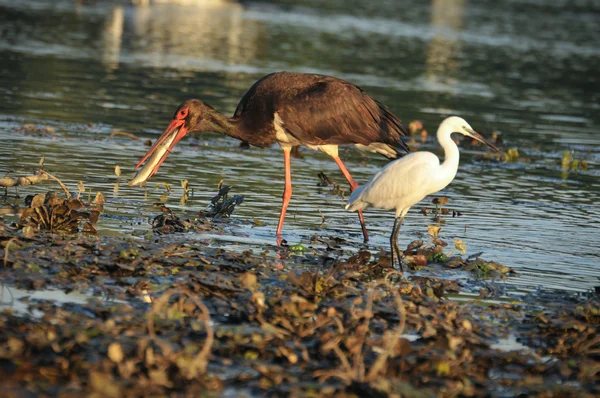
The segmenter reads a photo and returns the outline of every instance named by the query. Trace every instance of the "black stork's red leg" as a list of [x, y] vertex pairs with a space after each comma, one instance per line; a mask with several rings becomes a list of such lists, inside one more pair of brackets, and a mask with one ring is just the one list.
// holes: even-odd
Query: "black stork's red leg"
[[283, 194], [283, 202], [276, 234], [277, 236], [278, 244], [280, 244], [281, 238], [281, 233], [287, 209], [292, 195], [291, 172], [291, 159], [290, 155], [292, 147], [286, 147], [282, 147], [284, 155], [285, 182], [285, 186]]
[[[354, 191], [358, 186], [358, 185], [349, 172], [339, 157], [340, 156], [332, 156], [338, 166], [342, 172], [349, 183], [352, 191]], [[368, 240], [368, 231], [367, 231], [362, 210], [359, 210], [358, 213], [359, 218], [363, 234], [364, 240], [366, 243]]]

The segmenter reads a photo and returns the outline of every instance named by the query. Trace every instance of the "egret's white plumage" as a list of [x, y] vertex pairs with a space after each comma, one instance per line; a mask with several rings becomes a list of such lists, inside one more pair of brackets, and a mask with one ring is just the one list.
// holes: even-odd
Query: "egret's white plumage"
[[459, 117], [453, 116], [444, 120], [440, 125], [437, 132], [438, 141], [445, 151], [445, 157], [444, 162], [440, 164], [439, 158], [432, 153], [423, 151], [411, 153], [389, 164], [373, 176], [369, 182], [363, 186], [358, 187], [350, 196], [346, 209], [350, 211], [362, 210], [371, 207], [386, 209], [394, 209], [396, 213], [394, 226], [390, 240], [392, 252], [392, 263], [395, 255], [400, 261], [401, 253], [397, 244], [397, 235], [404, 217], [410, 208], [426, 196], [442, 190], [454, 179], [458, 168], [459, 160], [459, 151], [457, 146], [451, 138], [452, 133], [459, 133], [473, 138], [497, 150], [494, 146], [481, 137], [479, 133], [475, 132], [465, 120]]

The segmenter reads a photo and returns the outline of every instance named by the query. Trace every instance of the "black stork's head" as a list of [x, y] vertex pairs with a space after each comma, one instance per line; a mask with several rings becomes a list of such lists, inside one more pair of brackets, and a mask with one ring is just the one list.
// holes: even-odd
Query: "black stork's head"
[[171, 152], [173, 147], [189, 132], [206, 131], [214, 131], [215, 118], [213, 117], [217, 112], [213, 107], [197, 99], [189, 99], [179, 106], [171, 121], [163, 133], [149, 150], [138, 163], [135, 168], [136, 171], [147, 159], [146, 164], [136, 177], [133, 184], [143, 182], [155, 174], [158, 169]]

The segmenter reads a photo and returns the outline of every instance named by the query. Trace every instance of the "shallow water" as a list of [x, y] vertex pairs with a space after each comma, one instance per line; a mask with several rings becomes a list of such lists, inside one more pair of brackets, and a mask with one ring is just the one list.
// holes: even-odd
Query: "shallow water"
[[[521, 274], [508, 282], [524, 292], [539, 287], [584, 292], [600, 284], [599, 216], [600, 110], [598, 6], [593, 2], [581, 3], [516, 0], [501, 6], [491, 1], [475, 2], [439, 0], [421, 4], [405, 1], [385, 1], [376, 6], [362, 2], [318, 1], [229, 3], [194, 6], [159, 4], [143, 7], [101, 1], [79, 6], [73, 1], [0, 1], [0, 173], [36, 167], [41, 156], [46, 156], [45, 167], [75, 191], [79, 179], [94, 193], [100, 190], [107, 197], [106, 211], [98, 224], [102, 234], [146, 234], [150, 227], [147, 221], [158, 213], [152, 204], [165, 199], [164, 181], [174, 188], [166, 203], [189, 217], [207, 205], [221, 179], [245, 198], [222, 235], [188, 234], [190, 240], [259, 251], [273, 244], [283, 188], [283, 166], [280, 148], [241, 150], [234, 139], [211, 134], [184, 139], [145, 189], [126, 186], [130, 171], [147, 149], [142, 142], [108, 135], [115, 130], [131, 132], [143, 138], [156, 138], [168, 123], [178, 104], [190, 97], [201, 98], [229, 115], [247, 88], [260, 77], [277, 69], [330, 74], [350, 80], [384, 103], [406, 122], [419, 118], [432, 133], [445, 115], [463, 115], [478, 131], [501, 133], [503, 149], [518, 148], [520, 161], [501, 164], [480, 159], [476, 150], [463, 150], [458, 176], [442, 193], [450, 199], [449, 207], [464, 215], [445, 218], [440, 235], [444, 240], [463, 239], [469, 251], [513, 267]], [[304, 149], [304, 159], [292, 159], [294, 192], [283, 233], [288, 242], [308, 244], [312, 235], [346, 237], [349, 251], [363, 244], [357, 216], [343, 212], [344, 199], [317, 185], [320, 170], [345, 187], [343, 176], [328, 156]], [[387, 161], [349, 148], [342, 156], [356, 180], [362, 184]], [[387, 247], [393, 216], [389, 212], [371, 210], [365, 213], [371, 237], [369, 248]], [[431, 219], [419, 213], [422, 206], [433, 207], [428, 199], [410, 211], [400, 234], [401, 246], [424, 236]], [[588, 169], [572, 172], [561, 170], [561, 156], [568, 150], [589, 163]], [[56, 137], [39, 137], [16, 129], [26, 123], [55, 128]], [[194, 195], [186, 204], [180, 204], [180, 180], [188, 179]], [[9, 198], [0, 211], [13, 219], [20, 201]], [[21, 195], [59, 187], [49, 184], [19, 189]], [[440, 152], [431, 134], [426, 143], [414, 147]], [[115, 164], [124, 171], [117, 189]], [[253, 226], [255, 217], [266, 225]]]
[[15, 314], [24, 315], [31, 315], [37, 318], [43, 317], [43, 312], [37, 309], [31, 309], [29, 305], [39, 302], [51, 301], [57, 305], [62, 305], [67, 303], [74, 304], [87, 304], [91, 299], [100, 300], [104, 300], [108, 303], [123, 302], [118, 300], [111, 299], [95, 296], [88, 292], [72, 292], [66, 293], [60, 290], [53, 290], [37, 289], [33, 291], [24, 290], [0, 284], [0, 311], [9, 310]]

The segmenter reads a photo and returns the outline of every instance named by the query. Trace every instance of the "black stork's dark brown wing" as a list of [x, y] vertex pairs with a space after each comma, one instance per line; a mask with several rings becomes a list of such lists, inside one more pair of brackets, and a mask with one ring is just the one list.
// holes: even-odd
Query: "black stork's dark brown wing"
[[399, 137], [406, 134], [406, 130], [399, 119], [384, 106], [370, 97], [360, 88], [350, 83], [333, 77], [320, 75], [280, 72], [266, 76], [257, 82], [246, 94], [240, 102], [234, 116], [241, 117], [251, 115], [245, 123], [247, 129], [259, 130], [267, 126], [272, 126], [274, 114], [278, 114], [287, 132], [305, 145], [322, 145], [329, 144], [338, 145], [359, 144], [367, 146], [378, 143], [408, 149]]

